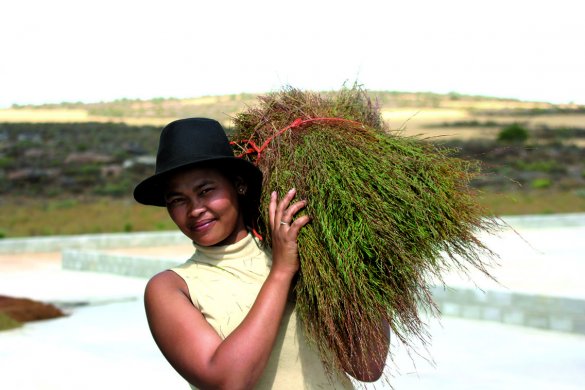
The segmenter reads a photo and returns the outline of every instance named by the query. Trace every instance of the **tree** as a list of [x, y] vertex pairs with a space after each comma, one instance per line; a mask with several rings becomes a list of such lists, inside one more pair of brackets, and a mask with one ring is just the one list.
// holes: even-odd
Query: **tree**
[[529, 134], [526, 128], [520, 124], [516, 123], [511, 124], [506, 126], [502, 128], [498, 135], [498, 141], [514, 143], [521, 143], [525, 142], [528, 138]]

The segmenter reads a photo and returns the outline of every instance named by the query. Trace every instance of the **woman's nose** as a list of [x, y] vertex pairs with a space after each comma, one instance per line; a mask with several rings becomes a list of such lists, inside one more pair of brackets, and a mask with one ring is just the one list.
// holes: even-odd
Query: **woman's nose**
[[193, 218], [197, 218], [201, 215], [202, 215], [205, 210], [203, 206], [200, 202], [191, 202], [191, 207], [190, 207], [188, 212], [189, 216]]

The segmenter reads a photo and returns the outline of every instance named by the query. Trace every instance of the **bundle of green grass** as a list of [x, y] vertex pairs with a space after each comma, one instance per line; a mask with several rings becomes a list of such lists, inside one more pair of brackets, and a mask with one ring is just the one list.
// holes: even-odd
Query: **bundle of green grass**
[[295, 288], [296, 309], [308, 337], [320, 352], [326, 367], [333, 372], [349, 367], [359, 354], [385, 360], [376, 344], [386, 336], [380, 330], [383, 323], [389, 324], [392, 334], [409, 347], [416, 341], [429, 341], [421, 311], [437, 312], [429, 290], [445, 270], [477, 268], [488, 274], [491, 253], [476, 236], [480, 231], [493, 230], [497, 224], [477, 202], [477, 198], [470, 186], [470, 180], [479, 173], [479, 164], [452, 157], [452, 152], [417, 138], [401, 136], [385, 126], [378, 108], [360, 87], [355, 86], [333, 93], [321, 94], [289, 88], [260, 97], [257, 104], [234, 117], [234, 151], [254, 162], [264, 174], [260, 231], [268, 246], [272, 242], [268, 222], [268, 206], [271, 192], [276, 189], [281, 195], [293, 187], [297, 189], [298, 198], [309, 200], [305, 211], [313, 220], [301, 231], [298, 241], [301, 266]]

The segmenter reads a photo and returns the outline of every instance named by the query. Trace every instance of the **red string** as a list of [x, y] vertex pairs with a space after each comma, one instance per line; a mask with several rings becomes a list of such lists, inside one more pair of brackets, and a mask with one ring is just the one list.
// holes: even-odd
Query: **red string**
[[252, 233], [258, 240], [262, 241], [263, 239], [262, 235], [261, 235], [257, 232], [255, 228], [252, 228]]
[[[242, 157], [248, 154], [257, 153], [256, 161], [258, 161], [261, 157], [262, 152], [267, 148], [274, 138], [280, 135], [286, 131], [290, 129], [297, 128], [307, 123], [319, 121], [332, 122], [344, 122], [352, 124], [358, 126], [364, 126], [360, 123], [355, 121], [342, 118], [328, 117], [318, 117], [316, 118], [311, 118], [305, 119], [299, 118], [295, 119], [292, 123], [271, 136], [259, 147], [257, 145], [254, 141], [250, 140], [241, 140], [242, 143], [249, 147], [236, 157]], [[233, 145], [237, 145], [239, 144], [233, 141], [229, 143]]]

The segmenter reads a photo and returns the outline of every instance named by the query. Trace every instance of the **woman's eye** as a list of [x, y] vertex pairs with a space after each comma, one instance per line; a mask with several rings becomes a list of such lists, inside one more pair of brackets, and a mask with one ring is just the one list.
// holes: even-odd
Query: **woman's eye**
[[166, 203], [168, 204], [166, 205], [172, 207], [180, 205], [183, 201], [183, 199], [181, 198], [171, 198], [173, 199], [168, 199]]
[[200, 195], [202, 195], [202, 196], [207, 194], [211, 192], [214, 189], [211, 187], [207, 187], [209, 188], [204, 188], [200, 191]]

